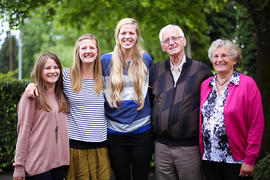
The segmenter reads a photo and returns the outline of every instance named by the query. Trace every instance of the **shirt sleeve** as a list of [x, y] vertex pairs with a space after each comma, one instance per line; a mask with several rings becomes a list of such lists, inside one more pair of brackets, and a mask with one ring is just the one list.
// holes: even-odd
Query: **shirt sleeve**
[[29, 136], [33, 123], [35, 111], [35, 101], [33, 98], [29, 98], [24, 95], [23, 95], [18, 105], [17, 114], [18, 112], [18, 120], [17, 131], [18, 135], [16, 147], [15, 156], [13, 166], [15, 167], [14, 170], [13, 177], [25, 177], [25, 165], [27, 154], [27, 149], [29, 140]]

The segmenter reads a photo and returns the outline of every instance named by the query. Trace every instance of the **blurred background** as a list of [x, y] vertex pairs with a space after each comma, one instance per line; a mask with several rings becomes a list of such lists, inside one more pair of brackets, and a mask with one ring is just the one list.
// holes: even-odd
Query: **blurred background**
[[[60, 59], [64, 67], [69, 67], [72, 63], [74, 45], [77, 38], [84, 33], [90, 33], [95, 34], [99, 42], [102, 54], [110, 52], [113, 50], [115, 44], [114, 37], [114, 30], [117, 23], [121, 18], [130, 17], [135, 18], [139, 23], [143, 40], [142, 43], [144, 48], [153, 58], [155, 62], [164, 60], [168, 58], [166, 54], [161, 50], [158, 35], [160, 29], [168, 24], [178, 24], [183, 30], [187, 39], [186, 54], [194, 59], [206, 62], [212, 68], [207, 54], [210, 43], [218, 38], [222, 38], [229, 39], [238, 44], [242, 51], [242, 59], [237, 68], [241, 72], [252, 76], [256, 81], [262, 93], [265, 117], [265, 130], [261, 154], [261, 158], [266, 156], [270, 149], [270, 65], [270, 0], [79, 0], [0, 0], [0, 81], [9, 81], [17, 79], [27, 82], [36, 59], [42, 52], [49, 51], [55, 53]], [[6, 151], [0, 146], [0, 172], [1, 170], [1, 154], [5, 155]], [[14, 150], [10, 148], [11, 157]], [[0, 101], [4, 101], [2, 94]], [[10, 167], [10, 162], [5, 166]]]

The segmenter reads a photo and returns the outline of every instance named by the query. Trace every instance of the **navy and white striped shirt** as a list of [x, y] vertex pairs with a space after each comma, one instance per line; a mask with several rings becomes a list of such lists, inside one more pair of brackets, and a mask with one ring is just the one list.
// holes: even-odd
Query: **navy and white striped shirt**
[[[111, 95], [110, 94], [109, 83], [111, 62], [112, 54], [104, 54], [101, 58], [102, 65], [103, 69], [103, 74], [105, 81], [105, 86], [104, 90], [105, 98], [105, 110], [106, 116], [108, 123], [108, 134], [123, 134], [128, 133], [137, 134], [142, 133], [152, 128], [150, 119], [151, 109], [149, 97], [148, 93], [149, 77], [149, 71], [145, 79], [145, 85], [142, 90], [145, 100], [143, 108], [139, 111], [137, 110], [138, 106], [134, 100], [134, 89], [127, 74], [128, 68], [124, 70], [123, 75], [125, 80], [125, 84], [122, 92], [121, 93], [122, 99], [123, 99], [121, 108], [114, 108], [110, 107], [108, 101]], [[153, 61], [150, 55], [143, 53], [143, 60], [148, 70], [153, 63]]]
[[82, 89], [77, 93], [72, 90], [70, 75], [70, 69], [63, 69], [64, 91], [70, 105], [70, 111], [68, 115], [68, 131], [69, 139], [80, 141], [89, 142], [102, 142], [107, 140], [107, 122], [105, 118], [104, 105], [104, 95], [102, 90], [100, 96], [94, 92], [94, 83], [95, 85], [94, 79], [82, 79]]

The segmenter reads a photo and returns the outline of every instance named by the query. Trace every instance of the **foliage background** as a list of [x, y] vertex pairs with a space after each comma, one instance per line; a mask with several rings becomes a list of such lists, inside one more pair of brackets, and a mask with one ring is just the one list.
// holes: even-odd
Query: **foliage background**
[[[24, 89], [25, 88], [27, 83], [16, 80], [15, 80], [11, 77], [6, 77], [0, 76], [0, 95], [1, 99], [0, 104], [0, 156], [0, 172], [1, 172], [6, 169], [10, 169], [12, 167], [12, 163], [14, 158], [15, 147], [17, 138], [17, 133], [16, 129], [17, 125], [17, 104]], [[2, 78], [6, 78], [3, 80]], [[9, 79], [9, 81], [6, 80], [7, 79]]]
[[[230, 39], [237, 43], [242, 49], [243, 58], [240, 62], [238, 69], [242, 72], [254, 77], [262, 93], [265, 117], [265, 130], [262, 151], [262, 158], [270, 149], [270, 74], [270, 0], [183, 0], [179, 1], [175, 0], [85, 0], [78, 1], [74, 0], [0, 0], [0, 17], [4, 18], [9, 21], [11, 27], [20, 29], [23, 45], [22, 53], [23, 57], [23, 78], [28, 78], [35, 61], [40, 54], [45, 51], [50, 51], [56, 54], [61, 60], [64, 67], [69, 67], [72, 62], [73, 48], [76, 40], [80, 34], [87, 33], [92, 33], [96, 35], [100, 43], [101, 53], [106, 53], [112, 51], [114, 46], [114, 29], [117, 23], [121, 18], [128, 17], [133, 17], [139, 22], [145, 48], [153, 58], [155, 62], [163, 60], [167, 58], [166, 54], [162, 52], [159, 43], [158, 34], [160, 29], [167, 24], [179, 24], [184, 31], [188, 41], [186, 49], [187, 54], [194, 59], [200, 60], [206, 62], [211, 68], [211, 64], [207, 56], [207, 51], [209, 46], [212, 41], [218, 38], [225, 38]], [[16, 66], [12, 69], [8, 69], [8, 57], [3, 55], [9, 54], [8, 41], [7, 37], [0, 50], [0, 72], [6, 73], [7, 71], [16, 77]], [[14, 46], [12, 54], [17, 57], [16, 49]], [[15, 58], [14, 65], [18, 59]]]

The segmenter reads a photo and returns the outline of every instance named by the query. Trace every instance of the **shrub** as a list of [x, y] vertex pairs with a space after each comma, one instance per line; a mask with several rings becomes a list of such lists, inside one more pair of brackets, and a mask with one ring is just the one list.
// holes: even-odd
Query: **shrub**
[[17, 105], [20, 99], [21, 95], [25, 88], [27, 84], [27, 82], [15, 80], [9, 80], [11, 81], [4, 80], [0, 78], [0, 134], [0, 172], [1, 172], [6, 169], [11, 169], [14, 158], [15, 149], [17, 138]]
[[270, 153], [269, 153], [267, 154], [266, 155], [266, 156], [257, 162], [255, 168], [254, 180], [269, 180], [270, 178]]

